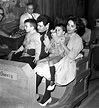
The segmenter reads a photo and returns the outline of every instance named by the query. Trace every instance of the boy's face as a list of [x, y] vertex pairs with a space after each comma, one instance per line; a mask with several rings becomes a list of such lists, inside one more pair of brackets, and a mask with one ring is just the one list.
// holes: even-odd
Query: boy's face
[[33, 31], [34, 27], [28, 22], [26, 22], [25, 25], [25, 29], [28, 34], [30, 32]]
[[44, 22], [38, 22], [38, 27], [37, 25], [38, 32], [42, 33], [43, 32], [47, 30], [46, 26], [42, 23]]
[[60, 37], [64, 35], [65, 31], [63, 31], [62, 27], [57, 26], [56, 28], [55, 26], [55, 31], [57, 36]]

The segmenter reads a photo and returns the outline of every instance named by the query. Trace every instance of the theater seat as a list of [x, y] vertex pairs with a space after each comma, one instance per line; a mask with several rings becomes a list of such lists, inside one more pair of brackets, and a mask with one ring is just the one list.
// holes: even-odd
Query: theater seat
[[[86, 49], [84, 53], [85, 53], [85, 56], [82, 58], [77, 59], [76, 61], [77, 65], [76, 63], [77, 69], [76, 78], [71, 82], [67, 85], [63, 86], [59, 85], [57, 85], [55, 89], [52, 93], [53, 101], [55, 101], [50, 104], [48, 106], [52, 108], [72, 108], [77, 105], [79, 104], [77, 103], [81, 103], [81, 102], [88, 94], [88, 81], [90, 74], [90, 69], [88, 63], [89, 63], [89, 59], [90, 53], [88, 53], [89, 51], [89, 49]], [[42, 83], [40, 86], [39, 91], [41, 95], [43, 95], [45, 83], [44, 79]]]
[[91, 80], [99, 78], [99, 44], [95, 44], [91, 46], [91, 51], [90, 64], [91, 73], [90, 80]]
[[[31, 68], [28, 63], [17, 62], [5, 60], [0, 59], [0, 101], [3, 100], [1, 101], [5, 102], [8, 107], [6, 108], [12, 108], [12, 106], [10, 105], [14, 105], [14, 107], [13, 108], [21, 108], [19, 107], [26, 108], [34, 108], [32, 107], [38, 108], [42, 108], [38, 103], [35, 98], [36, 96], [35, 87], [36, 79], [34, 71]], [[77, 69], [76, 78], [71, 82], [67, 85], [63, 86], [59, 85], [57, 85], [55, 89], [52, 93], [52, 97], [53, 99], [52, 103], [46, 106], [45, 108], [72, 108], [75, 106], [81, 101], [88, 95], [88, 78], [90, 74], [90, 70], [88, 66], [89, 56], [88, 54], [88, 56], [81, 58], [77, 59], [76, 61]], [[39, 88], [39, 92], [42, 96], [43, 95], [45, 86], [45, 80], [43, 80]], [[1, 107], [1, 102], [0, 105]], [[2, 106], [4, 108], [5, 106], [4, 107]]]

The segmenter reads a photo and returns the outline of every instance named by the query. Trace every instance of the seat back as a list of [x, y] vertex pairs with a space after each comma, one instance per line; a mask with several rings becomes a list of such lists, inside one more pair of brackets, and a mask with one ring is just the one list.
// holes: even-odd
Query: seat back
[[29, 64], [18, 62], [3, 60], [0, 59], [0, 107], [2, 108], [6, 108], [7, 105], [7, 108], [33, 108], [33, 106], [36, 100], [35, 99], [35, 74], [32, 69], [29, 65]]

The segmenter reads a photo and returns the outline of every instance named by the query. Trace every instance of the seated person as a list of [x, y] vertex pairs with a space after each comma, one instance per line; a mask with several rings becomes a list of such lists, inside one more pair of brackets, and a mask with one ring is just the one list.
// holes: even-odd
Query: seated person
[[55, 30], [51, 30], [52, 34], [51, 33], [52, 38], [49, 42], [45, 40], [44, 42], [46, 46], [46, 52], [47, 50], [50, 54], [47, 58], [39, 61], [39, 63], [42, 62], [48, 61], [49, 67], [50, 68], [51, 80], [50, 87], [49, 85], [48, 90], [50, 90], [54, 89], [55, 85], [54, 83], [55, 79], [54, 74], [55, 76], [55, 69], [54, 64], [60, 61], [65, 55], [65, 50], [63, 46], [62, 47], [62, 42], [65, 42], [65, 30], [66, 32], [65, 25], [63, 24], [58, 24], [55, 26]]
[[19, 29], [16, 33], [12, 34], [12, 37], [19, 37], [27, 35], [26, 34], [24, 22], [26, 19], [33, 19], [37, 20], [37, 19], [40, 14], [36, 13], [33, 13], [34, 9], [34, 7], [33, 3], [28, 3], [26, 8], [26, 12], [22, 15], [21, 14], [20, 20]]
[[[4, 12], [3, 8], [0, 7], [0, 22], [1, 22], [5, 19], [4, 16]], [[2, 27], [0, 27], [0, 35], [4, 36], [5, 37], [9, 37], [8, 33], [7, 35], [3, 30], [2, 32]]]
[[12, 56], [12, 59], [10, 60], [22, 62], [29, 63], [32, 68], [34, 68], [36, 64], [36, 63], [39, 59], [39, 58], [41, 51], [41, 47], [40, 34], [36, 31], [37, 25], [36, 20], [32, 19], [27, 19], [27, 21], [26, 19], [24, 23], [25, 25], [25, 29], [27, 33], [23, 43], [20, 47], [18, 47], [20, 48], [15, 51], [14, 52]]
[[49, 40], [51, 37], [50, 28], [51, 24], [51, 20], [50, 19], [47, 15], [41, 14], [37, 19], [37, 26], [38, 24], [37, 29], [38, 31], [41, 35], [40, 39], [41, 41], [41, 50], [40, 59], [42, 59], [48, 56], [50, 54], [48, 53], [50, 52], [46, 51], [46, 48], [44, 42], [45, 39], [49, 41]]
[[26, 9], [26, 14], [25, 12], [22, 16], [21, 14], [20, 21], [20, 23], [19, 28], [22, 30], [24, 30], [25, 25], [24, 27], [24, 21], [27, 19], [33, 19], [37, 20], [37, 18], [38, 18], [40, 14], [36, 13], [34, 13], [34, 5], [32, 3], [28, 3]]
[[[64, 85], [68, 84], [69, 83], [75, 79], [76, 73], [76, 64], [75, 60], [78, 55], [79, 55], [83, 48], [83, 42], [81, 37], [83, 34], [83, 32], [79, 35], [80, 32], [84, 30], [80, 30], [83, 29], [82, 26], [83, 24], [81, 19], [77, 17], [73, 16], [70, 16], [67, 21], [66, 29], [67, 29], [66, 37], [69, 37], [70, 38], [67, 45], [66, 44], [62, 42], [63, 43], [62, 46], [64, 47], [65, 51], [67, 54], [66, 56], [62, 58], [59, 62], [55, 64], [55, 71], [56, 69], [55, 76], [55, 84]], [[45, 91], [43, 97], [39, 103], [42, 106], [46, 106], [48, 102], [49, 103], [50, 103], [52, 99], [51, 96], [51, 91], [48, 90], [48, 87], [50, 84], [51, 77], [50, 74], [48, 62], [40, 62], [39, 64], [39, 61], [37, 65], [34, 69], [35, 73], [37, 74], [36, 81], [36, 93], [38, 93], [38, 86], [39, 86], [41, 82], [43, 77], [46, 78], [46, 86]]]
[[88, 45], [90, 41], [91, 35], [91, 31], [88, 27], [87, 29], [87, 20], [85, 18], [81, 18], [81, 19], [83, 22], [85, 26], [85, 32], [82, 37], [84, 44], [84, 46], [88, 46]]

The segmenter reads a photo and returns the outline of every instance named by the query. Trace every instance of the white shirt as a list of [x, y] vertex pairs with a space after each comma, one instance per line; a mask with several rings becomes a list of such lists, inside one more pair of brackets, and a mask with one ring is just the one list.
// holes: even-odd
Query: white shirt
[[32, 15], [27, 12], [28, 13], [23, 14], [20, 18], [20, 23], [19, 28], [23, 30], [24, 30], [24, 22], [26, 19], [30, 19], [35, 18], [33, 19], [37, 20], [37, 18], [41, 15], [37, 13], [33, 13]]
[[[25, 50], [31, 49], [35, 49], [35, 57], [38, 58], [39, 58], [41, 51], [41, 45], [40, 34], [36, 32], [35, 32], [31, 34], [29, 33], [28, 35], [28, 32], [24, 40], [23, 45], [25, 46]], [[26, 53], [25, 55], [27, 55]], [[23, 55], [24, 55], [24, 54], [23, 53]]]

